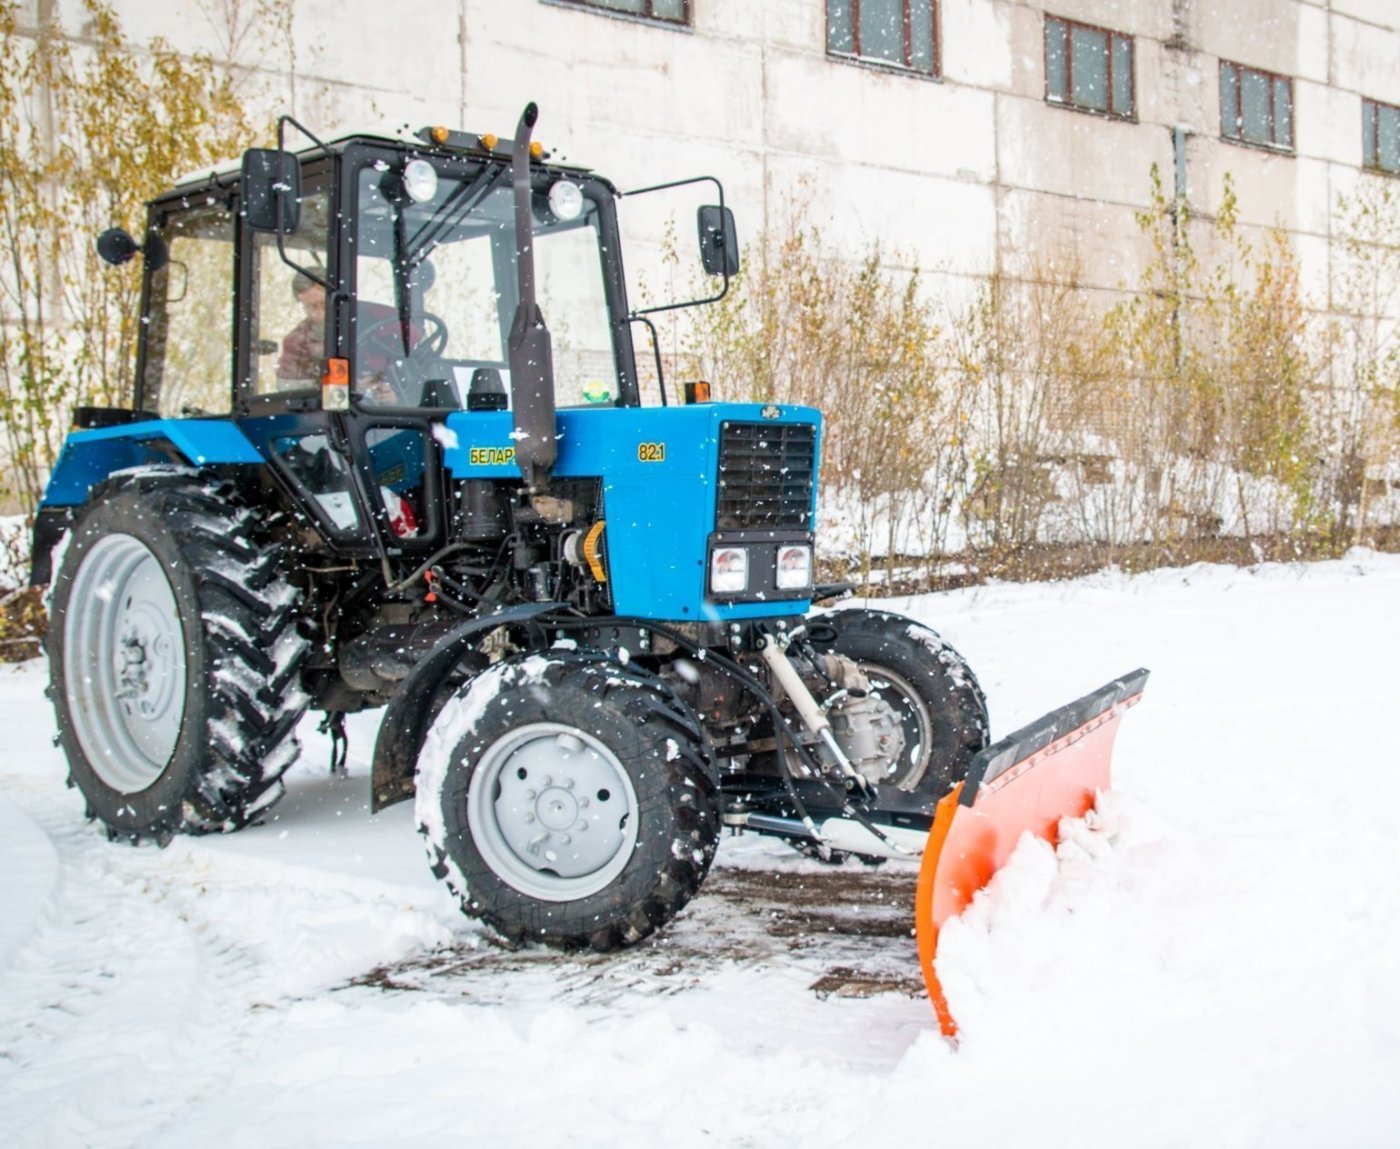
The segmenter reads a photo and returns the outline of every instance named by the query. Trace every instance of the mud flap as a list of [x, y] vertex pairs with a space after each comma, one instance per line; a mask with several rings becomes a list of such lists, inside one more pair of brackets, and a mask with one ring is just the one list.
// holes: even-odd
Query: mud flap
[[943, 923], [963, 911], [1009, 857], [1023, 834], [1029, 832], [1055, 844], [1061, 819], [1083, 816], [1094, 804], [1096, 793], [1109, 787], [1113, 742], [1121, 715], [1140, 700], [1149, 672], [1139, 669], [1047, 715], [981, 751], [971, 763], [965, 780], [939, 802], [924, 851], [915, 904], [918, 950], [923, 976], [944, 1036], [955, 1037], [958, 1031], [936, 972], [937, 945]]

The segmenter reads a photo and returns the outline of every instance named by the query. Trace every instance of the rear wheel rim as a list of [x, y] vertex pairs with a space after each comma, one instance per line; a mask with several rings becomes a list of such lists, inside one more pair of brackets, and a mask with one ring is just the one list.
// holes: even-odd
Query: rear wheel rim
[[111, 534], [98, 541], [84, 556], [72, 584], [64, 613], [64, 682], [70, 722], [90, 767], [103, 783], [121, 794], [134, 794], [149, 788], [160, 778], [174, 753], [183, 723], [187, 681], [183, 631], [174, 592], [158, 560], [145, 544], [129, 534]]
[[576, 727], [553, 723], [533, 723], [509, 731], [484, 751], [473, 774], [467, 798], [467, 821], [472, 840], [486, 865], [503, 881], [527, 897], [560, 903], [590, 896], [610, 886], [624, 870], [636, 847], [638, 832], [638, 801], [629, 774], [607, 744]]

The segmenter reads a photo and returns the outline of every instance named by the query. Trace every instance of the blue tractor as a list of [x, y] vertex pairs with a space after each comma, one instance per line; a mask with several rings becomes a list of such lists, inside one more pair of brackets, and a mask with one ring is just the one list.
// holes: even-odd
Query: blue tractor
[[[187, 181], [151, 203], [144, 238], [108, 231], [98, 248], [113, 265], [143, 255], [142, 320], [133, 409], [80, 409], [35, 523], [33, 582], [52, 582], [51, 691], [71, 778], [111, 837], [135, 841], [244, 827], [278, 799], [307, 708], [322, 712], [338, 756], [347, 712], [386, 707], [372, 763], [374, 808], [415, 797], [432, 864], [469, 912], [511, 938], [607, 950], [644, 937], [673, 916], [701, 886], [723, 826], [775, 834], [821, 857], [919, 852], [941, 799], [988, 743], [985, 699], [970, 669], [933, 631], [881, 610], [810, 611], [843, 589], [814, 583], [814, 524], [822, 417], [812, 408], [710, 401], [702, 384], [643, 406], [633, 336], [650, 321], [626, 299], [615, 187], [591, 171], [550, 162], [531, 138], [537, 111], [528, 106], [512, 141], [432, 127], [406, 137], [355, 135], [287, 151], [284, 119], [276, 148], [249, 150], [241, 164]], [[697, 216], [701, 260], [722, 293], [739, 267], [734, 224], [721, 192]]]

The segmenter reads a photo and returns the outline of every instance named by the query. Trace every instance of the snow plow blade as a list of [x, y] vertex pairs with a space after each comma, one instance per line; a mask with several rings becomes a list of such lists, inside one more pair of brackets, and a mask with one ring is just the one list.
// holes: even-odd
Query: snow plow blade
[[966, 779], [939, 802], [924, 850], [915, 903], [918, 950], [923, 976], [944, 1036], [955, 1037], [958, 1030], [936, 973], [937, 945], [942, 924], [963, 911], [1009, 857], [1023, 834], [1029, 831], [1054, 845], [1061, 819], [1081, 817], [1093, 806], [1097, 792], [1109, 788], [1113, 742], [1121, 715], [1140, 700], [1149, 672], [1139, 669], [1066, 706], [1061, 707], [981, 751], [971, 762]]

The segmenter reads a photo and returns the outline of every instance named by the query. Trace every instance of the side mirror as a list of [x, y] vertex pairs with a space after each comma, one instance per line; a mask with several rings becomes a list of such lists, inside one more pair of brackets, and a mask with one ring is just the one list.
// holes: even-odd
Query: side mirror
[[739, 247], [733, 214], [729, 208], [706, 204], [698, 209], [697, 216], [701, 259], [705, 270], [709, 275], [731, 277], [738, 273], [740, 265]]
[[299, 226], [301, 191], [299, 163], [293, 153], [272, 149], [248, 149], [243, 156], [240, 186], [241, 207], [249, 226], [254, 231], [287, 234], [295, 232]]
[[146, 262], [150, 270], [155, 271], [165, 266], [169, 259], [169, 249], [164, 239], [154, 232], [149, 233], [145, 245], [138, 244], [124, 229], [112, 228], [101, 233], [96, 240], [97, 253], [102, 260], [112, 266], [121, 266], [127, 263], [139, 252], [144, 252]]
[[125, 229], [111, 228], [100, 234], [96, 241], [96, 250], [102, 260], [112, 266], [121, 266], [129, 262], [141, 248]]

